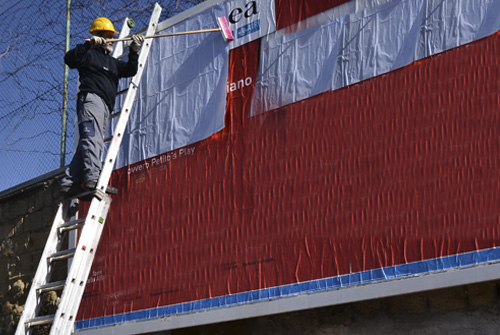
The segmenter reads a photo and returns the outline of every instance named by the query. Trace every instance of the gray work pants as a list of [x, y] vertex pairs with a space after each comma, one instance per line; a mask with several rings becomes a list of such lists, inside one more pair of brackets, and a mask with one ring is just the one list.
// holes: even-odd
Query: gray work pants
[[108, 107], [98, 95], [91, 93], [79, 93], [77, 103], [77, 112], [79, 136], [78, 146], [70, 164], [66, 168], [65, 175], [61, 182], [61, 186], [69, 186], [92, 180], [98, 180], [101, 169], [101, 156], [103, 148], [103, 139], [110, 112]]

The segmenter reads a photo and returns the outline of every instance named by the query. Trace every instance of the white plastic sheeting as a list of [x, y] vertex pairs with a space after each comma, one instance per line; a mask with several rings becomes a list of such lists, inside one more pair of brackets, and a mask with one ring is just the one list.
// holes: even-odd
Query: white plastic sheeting
[[224, 12], [220, 16], [228, 16], [229, 26], [233, 33], [234, 40], [230, 42], [230, 48], [233, 49], [247, 43], [276, 31], [276, 23], [275, 4], [274, 0], [266, 0], [250, 1], [235, 0], [231, 1], [225, 1], [218, 5], [224, 8]]
[[[158, 38], [154, 39], [143, 76], [140, 83], [136, 99], [119, 152], [115, 168], [120, 168], [204, 139], [223, 128], [226, 98], [226, 84], [228, 72], [229, 46], [218, 32]], [[216, 19], [219, 8], [215, 7], [161, 32], [165, 33], [205, 29], [217, 27]], [[116, 106], [121, 106], [123, 98], [120, 98]]]
[[492, 34], [500, 29], [500, 0], [400, 0], [388, 2], [381, 1], [374, 7], [368, 6], [361, 10], [341, 17], [333, 10], [325, 12], [299, 23], [293, 28], [282, 29], [262, 40], [261, 47], [260, 65], [251, 115], [255, 115], [290, 104], [327, 91], [341, 88], [398, 69], [415, 61], [474, 41]]
[[[276, 30], [274, 0], [252, 1], [233, 0], [222, 2], [173, 26], [161, 31], [161, 33], [181, 32], [185, 31], [207, 29], [218, 27], [216, 18], [229, 15], [236, 22], [229, 22], [236, 39], [229, 43], [224, 41], [221, 33], [215, 32], [159, 38], [154, 40], [134, 105], [115, 166], [116, 169], [195, 143], [208, 137], [224, 128], [224, 122], [229, 55], [230, 49], [266, 35]], [[123, 98], [117, 101], [117, 106], [121, 106]]]

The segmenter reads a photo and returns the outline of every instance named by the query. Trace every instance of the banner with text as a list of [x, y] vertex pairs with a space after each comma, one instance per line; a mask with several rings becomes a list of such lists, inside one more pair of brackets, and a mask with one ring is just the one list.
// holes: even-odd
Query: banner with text
[[[242, 306], [277, 306], [280, 300], [292, 305], [298, 295], [309, 299], [332, 291], [349, 292], [363, 286], [368, 291], [393, 279], [426, 278], [448, 272], [500, 262], [500, 209], [500, 142], [495, 140], [500, 124], [499, 108], [500, 42], [498, 11], [500, 0], [420, 1], [363, 1], [374, 5], [361, 8], [345, 2], [341, 10], [317, 14], [317, 1], [276, 1], [276, 16], [281, 24], [290, 8], [290, 25], [233, 49], [213, 38], [178, 41], [158, 43], [147, 69], [146, 89], [140, 92], [139, 112], [130, 126], [122, 166], [113, 173], [111, 183], [121, 190], [113, 200], [76, 322], [77, 332], [108, 326], [165, 321], [188, 319], [194, 324], [209, 311], [225, 315]], [[182, 24], [205, 27], [225, 2]], [[242, 18], [247, 2], [240, 2]]]

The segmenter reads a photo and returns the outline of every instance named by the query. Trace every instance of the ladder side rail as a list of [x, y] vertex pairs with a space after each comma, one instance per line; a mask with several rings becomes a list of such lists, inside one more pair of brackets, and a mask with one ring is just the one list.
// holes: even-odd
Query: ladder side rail
[[[120, 116], [115, 128], [113, 138], [109, 146], [102, 170], [97, 185], [97, 189], [104, 192], [109, 182], [115, 161], [130, 114], [131, 109], [133, 105], [137, 90], [151, 46], [152, 40], [154, 39], [150, 39], [145, 41], [141, 49], [139, 57], [139, 65], [137, 73], [130, 82], [128, 91], [122, 107]], [[149, 35], [155, 34], [162, 8], [156, 2], [146, 34]]]
[[[104, 134], [104, 141], [103, 150], [100, 158], [103, 165], [102, 160], [105, 156], [107, 152], [109, 144], [108, 142], [112, 139], [112, 135], [114, 118], [119, 116], [121, 113], [112, 112], [108, 118], [108, 124], [106, 128], [106, 134]], [[112, 58], [120, 59], [128, 56], [129, 52], [124, 52], [126, 44], [126, 41], [115, 42], [112, 54]], [[120, 30], [119, 37], [122, 38], [129, 36], [131, 28], [128, 22], [133, 21], [128, 17], [126, 17], [123, 22], [122, 29]], [[128, 84], [125, 80], [121, 80], [119, 84], [118, 89], [117, 97], [127, 92]], [[111, 135], [107, 136], [105, 135], [111, 131]], [[123, 89], [121, 87], [127, 87], [127, 88]], [[126, 78], [129, 80], [131, 78]]]
[[84, 226], [81, 233], [73, 260], [73, 265], [70, 270], [53, 323], [50, 334], [71, 334], [90, 271], [98, 244], [100, 239], [111, 200], [112, 199], [106, 194], [102, 200], [94, 197], [89, 208], [89, 213], [86, 218]]
[[[130, 27], [128, 23], [130, 19], [126, 17], [123, 23], [122, 28], [119, 35], [119, 38], [123, 38], [128, 36], [130, 32]], [[124, 42], [119, 42], [115, 44], [114, 49], [112, 55], [115, 58], [120, 58], [123, 54], [124, 46]]]
[[59, 250], [61, 243], [58, 232], [58, 227], [64, 223], [64, 204], [60, 202], [55, 218], [48, 236], [47, 241], [41, 256], [40, 261], [31, 285], [26, 302], [15, 333], [17, 335], [26, 335], [28, 330], [25, 324], [26, 321], [35, 317], [39, 311], [40, 308], [41, 294], [37, 292], [39, 287], [48, 283], [53, 269], [53, 264], [48, 260], [49, 256], [53, 254]]

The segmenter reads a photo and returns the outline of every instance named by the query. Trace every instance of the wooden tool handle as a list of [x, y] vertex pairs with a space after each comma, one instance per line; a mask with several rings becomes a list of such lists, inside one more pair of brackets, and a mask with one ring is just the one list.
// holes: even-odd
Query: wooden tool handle
[[[171, 36], [181, 35], [194, 34], [200, 33], [215, 32], [220, 31], [220, 29], [218, 28], [213, 28], [211, 29], [198, 30], [190, 31], [173, 33], [161, 34], [154, 35], [144, 36], [145, 39], [162, 37]], [[111, 42], [128, 41], [133, 39], [130, 37], [124, 37], [126, 38], [111, 39], [107, 40], [107, 42]]]

